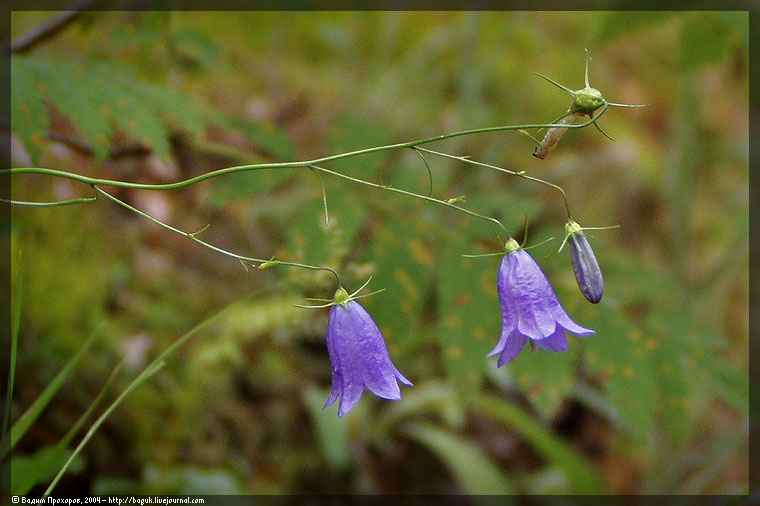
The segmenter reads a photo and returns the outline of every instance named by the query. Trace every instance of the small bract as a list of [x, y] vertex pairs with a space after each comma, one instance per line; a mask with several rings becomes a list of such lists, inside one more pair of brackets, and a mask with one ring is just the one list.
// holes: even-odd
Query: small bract
[[565, 331], [584, 337], [596, 333], [593, 330], [583, 327], [572, 320], [560, 303], [544, 272], [527, 251], [523, 250], [513, 238], [506, 243], [507, 254], [503, 258], [497, 280], [497, 286], [502, 312], [502, 329], [500, 339], [488, 356], [500, 355], [497, 364], [500, 367], [514, 359], [520, 352], [528, 339], [539, 347], [552, 352], [562, 352], [567, 350], [568, 344]]

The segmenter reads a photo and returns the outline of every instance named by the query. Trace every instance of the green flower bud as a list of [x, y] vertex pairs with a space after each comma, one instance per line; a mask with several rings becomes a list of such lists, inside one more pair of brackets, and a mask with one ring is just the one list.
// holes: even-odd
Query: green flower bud
[[579, 114], [586, 114], [590, 116], [595, 110], [604, 105], [605, 101], [601, 92], [595, 88], [587, 87], [574, 92], [574, 100], [572, 108]]

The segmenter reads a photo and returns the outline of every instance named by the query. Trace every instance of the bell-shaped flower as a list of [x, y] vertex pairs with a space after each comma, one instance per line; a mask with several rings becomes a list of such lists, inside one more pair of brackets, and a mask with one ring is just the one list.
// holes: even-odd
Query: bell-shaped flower
[[497, 365], [500, 367], [512, 360], [518, 355], [528, 340], [539, 347], [552, 352], [562, 352], [567, 350], [568, 344], [565, 331], [581, 336], [588, 336], [596, 332], [581, 326], [573, 321], [559, 302], [555, 293], [543, 271], [527, 251], [523, 250], [514, 239], [509, 239], [506, 245], [507, 253], [503, 258], [498, 275], [497, 286], [502, 312], [502, 329], [499, 341], [488, 356], [500, 355]]
[[380, 398], [398, 401], [401, 397], [399, 382], [412, 387], [411, 382], [397, 370], [392, 361], [383, 337], [377, 325], [364, 307], [354, 300], [355, 294], [350, 296], [342, 287], [337, 290], [328, 318], [327, 337], [327, 345], [332, 367], [332, 391], [325, 405], [327, 408], [340, 398], [338, 416], [342, 417], [351, 410], [360, 399], [364, 391], [368, 390]]

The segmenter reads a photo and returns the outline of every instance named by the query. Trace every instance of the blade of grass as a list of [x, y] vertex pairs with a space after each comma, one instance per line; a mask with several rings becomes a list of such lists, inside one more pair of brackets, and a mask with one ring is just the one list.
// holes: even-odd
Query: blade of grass
[[75, 355], [68, 362], [31, 405], [12, 426], [10, 430], [10, 444], [7, 444], [7, 434], [4, 438], [2, 444], [2, 455], [0, 458], [4, 458], [15, 446], [21, 438], [37, 419], [63, 385], [81, 359], [99, 334], [102, 328], [102, 324], [90, 337]]
[[586, 463], [584, 458], [565, 442], [548, 430], [540, 426], [532, 416], [520, 408], [501, 399], [489, 395], [481, 394], [467, 397], [471, 409], [480, 415], [487, 415], [508, 425], [519, 432], [547, 461], [555, 466], [564, 473], [574, 492], [578, 494], [601, 494], [603, 489], [600, 479], [590, 466]]
[[144, 381], [160, 370], [166, 363], [163, 361], [151, 363], [142, 373], [138, 375], [113, 403], [109, 406], [93, 424], [69, 458], [59, 471], [42, 496], [47, 498], [71, 464], [82, 449], [109, 415], [115, 410], [127, 395]]
[[[101, 415], [93, 424], [77, 447], [43, 494], [46, 498], [50, 494], [73, 461], [100, 426], [112, 412], [116, 409], [126, 396], [140, 384], [149, 378], [165, 365], [165, 359], [189, 339], [215, 321], [232, 306], [236, 304], [237, 300], [201, 322], [179, 338], [156, 357], [127, 387], [122, 393]], [[266, 293], [280, 282], [253, 293]]]
[[68, 446], [105, 395], [121, 368], [123, 363], [123, 359], [113, 370], [96, 397], [67, 433], [63, 437], [40, 463], [35, 472], [29, 474], [21, 477], [19, 482], [13, 484], [13, 479], [16, 475], [11, 475], [11, 491], [13, 495], [24, 496], [37, 484], [53, 475], [57, 463], [63, 461]]
[[2, 435], [5, 437], [10, 419], [11, 403], [14, 387], [15, 371], [17, 360], [17, 347], [20, 324], [22, 295], [22, 269], [23, 265], [21, 252], [19, 252], [18, 272], [14, 318], [13, 322], [11, 340], [11, 350], [8, 381], [6, 395], [5, 409], [2, 430]]

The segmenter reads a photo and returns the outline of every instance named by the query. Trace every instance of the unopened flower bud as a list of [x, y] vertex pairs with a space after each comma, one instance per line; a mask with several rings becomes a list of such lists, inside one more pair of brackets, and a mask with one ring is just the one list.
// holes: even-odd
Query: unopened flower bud
[[579, 287], [584, 296], [592, 303], [598, 303], [602, 298], [604, 290], [604, 282], [603, 277], [594, 253], [587, 238], [583, 232], [581, 226], [571, 219], [566, 225], [567, 240], [571, 247], [571, 260], [574, 273]]

